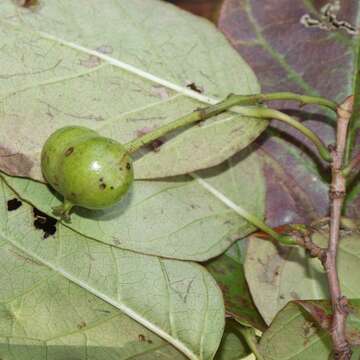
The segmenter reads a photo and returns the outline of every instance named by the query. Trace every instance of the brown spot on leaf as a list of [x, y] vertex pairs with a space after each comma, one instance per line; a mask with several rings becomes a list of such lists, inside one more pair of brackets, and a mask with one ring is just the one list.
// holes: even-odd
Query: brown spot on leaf
[[17, 5], [21, 7], [28, 8], [33, 7], [39, 5], [39, 0], [14, 0], [14, 1]]
[[86, 59], [80, 61], [80, 65], [89, 68], [93, 68], [99, 66], [101, 63], [101, 59], [97, 56], [93, 55], [89, 55]]
[[78, 325], [77, 323], [77, 328], [80, 330], [84, 329], [87, 325], [85, 321], [81, 321]]
[[15, 153], [9, 149], [5, 147], [0, 145], [0, 170], [1, 170], [10, 175], [16, 176], [29, 177], [31, 171], [33, 167], [33, 161], [29, 159], [26, 155], [19, 153]]
[[128, 162], [126, 165], [127, 170], [130, 170], [131, 168], [131, 164]]
[[23, 203], [16, 198], [12, 198], [14, 199], [8, 200], [7, 205], [8, 212], [9, 211], [13, 211], [18, 209], [22, 204]]
[[101, 183], [100, 185], [99, 183], [99, 188], [101, 191], [105, 190], [107, 185], [105, 183]]

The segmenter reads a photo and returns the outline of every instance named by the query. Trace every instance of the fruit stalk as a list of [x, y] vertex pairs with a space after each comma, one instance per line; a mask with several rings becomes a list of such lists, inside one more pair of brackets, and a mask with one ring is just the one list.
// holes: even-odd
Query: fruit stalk
[[231, 94], [225, 99], [217, 104], [196, 110], [189, 114], [179, 118], [140, 137], [126, 144], [125, 147], [129, 153], [135, 152], [142, 147], [151, 143], [161, 137], [175, 130], [207, 119], [220, 114], [235, 106], [237, 106], [233, 111], [235, 115], [242, 115], [250, 118], [271, 119], [275, 119], [285, 123], [295, 128], [310, 140], [316, 147], [321, 157], [326, 161], [331, 161], [331, 155], [327, 148], [316, 134], [294, 118], [277, 110], [270, 109], [262, 107], [246, 107], [244, 106], [258, 104], [264, 101], [281, 100], [296, 100], [304, 104], [316, 104], [327, 107], [333, 110], [336, 104], [329, 100], [323, 98], [306, 96], [284, 92], [286, 93], [257, 94], [255, 95], [239, 95]]

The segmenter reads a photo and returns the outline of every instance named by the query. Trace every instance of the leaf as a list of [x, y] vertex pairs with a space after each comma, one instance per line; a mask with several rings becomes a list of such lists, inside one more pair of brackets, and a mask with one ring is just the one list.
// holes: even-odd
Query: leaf
[[166, 0], [168, 1], [175, 4], [180, 7], [195, 14], [199, 15], [214, 21], [217, 17], [218, 9], [222, 3], [218, 3], [211, 0], [199, 0], [195, 1], [191, 0]]
[[214, 359], [217, 360], [238, 360], [250, 354], [251, 352], [244, 338], [240, 331], [240, 325], [232, 320], [228, 319], [225, 326], [224, 335], [218, 351]]
[[[253, 236], [249, 240], [245, 265], [246, 278], [254, 301], [260, 313], [268, 324], [272, 321], [278, 311], [292, 300], [325, 299], [329, 298], [326, 275], [319, 260], [307, 257], [303, 250], [297, 247], [286, 247], [275, 246], [272, 242], [257, 238]], [[344, 295], [350, 298], [360, 298], [360, 275], [357, 270], [360, 265], [360, 248], [359, 233], [344, 234], [340, 243], [338, 259], [338, 269], [341, 286]], [[326, 246], [328, 233], [324, 231], [319, 231], [313, 235], [313, 241], [322, 247]]]
[[[315, 302], [304, 302], [298, 303], [294, 302], [290, 303], [277, 315], [269, 329], [263, 335], [261, 339], [259, 349], [265, 360], [275, 359], [280, 360], [290, 359], [305, 360], [328, 360], [331, 350], [331, 342], [330, 337], [327, 331], [321, 328], [314, 318], [303, 308], [308, 307], [316, 307], [318, 311], [324, 311], [328, 304], [319, 301]], [[348, 337], [350, 341], [355, 333], [359, 336], [360, 325], [359, 311], [360, 307], [359, 300], [351, 300], [350, 302], [353, 312], [347, 321]], [[357, 342], [354, 346], [352, 359], [357, 359], [360, 353], [359, 343]]]
[[[195, 175], [154, 181], [136, 181], [131, 192], [116, 206], [108, 210], [98, 211], [79, 209], [73, 214], [69, 226], [81, 234], [118, 247], [143, 253], [173, 258], [203, 261], [220, 254], [238, 239], [254, 231], [254, 227], [247, 222], [223, 201], [240, 206], [261, 218], [264, 210], [264, 183], [261, 170], [261, 164], [257, 155], [251, 152], [248, 154], [240, 153], [218, 167], [201, 172], [194, 179]], [[47, 214], [52, 215], [52, 207], [58, 205], [59, 201], [45, 185], [25, 179], [6, 176], [6, 181], [22, 198], [28, 201]], [[224, 197], [215, 196], [210, 190], [216, 188]]]
[[223, 292], [226, 314], [245, 326], [254, 327], [262, 331], [264, 331], [267, 327], [253, 302], [245, 277], [243, 263], [245, 259], [244, 250], [242, 247], [243, 242], [238, 242], [228, 249], [226, 253], [215, 259], [210, 261], [206, 265], [206, 267], [210, 273], [215, 279]]
[[89, 359], [106, 360], [135, 357], [139, 359], [166, 359], [170, 357], [176, 359], [186, 359], [183, 355], [162, 339], [114, 307], [35, 260], [19, 250], [1, 237], [0, 244], [1, 273], [0, 280], [1, 285], [0, 296], [0, 358], [11, 360], [34, 360]]
[[15, 210], [7, 211], [7, 201], [17, 196], [1, 180], [0, 197], [0, 234], [2, 241], [10, 244], [36, 261], [44, 265], [115, 307], [167, 341], [191, 359], [201, 360], [212, 359], [219, 345], [224, 328], [224, 308], [221, 293], [213, 279], [204, 268], [194, 263], [171, 260], [137, 254], [112, 247], [85, 237], [57, 222], [55, 234], [44, 239], [44, 232], [35, 227], [34, 220], [41, 220], [41, 216], [34, 219], [34, 208], [24, 202]]
[[[235, 47], [254, 69], [264, 92], [279, 91], [290, 91], [313, 95], [321, 95], [339, 102], [352, 93], [353, 74], [359, 70], [356, 61], [356, 44], [359, 38], [343, 30], [322, 30], [317, 27], [305, 27], [300, 19], [307, 14], [314, 19], [320, 19], [322, 6], [331, 2], [319, 1], [225, 0], [220, 15], [219, 26]], [[270, 225], [277, 226], [286, 223], [307, 223], [318, 217], [326, 216], [328, 211], [328, 184], [329, 172], [319, 160], [314, 149], [299, 133], [279, 124], [274, 123], [259, 141], [266, 162], [265, 173], [268, 182], [267, 201], [267, 218]], [[278, 102], [271, 105], [284, 110], [297, 117], [318, 134], [326, 144], [334, 143], [334, 115], [311, 107], [302, 108], [297, 104], [286, 102]], [[357, 1], [341, 1], [340, 11], [336, 13], [337, 19], [346, 21], [355, 27], [360, 9]]]
[[[101, 4], [96, 0], [91, 0], [43, 2], [32, 10], [18, 7], [10, 0], [5, 0], [0, 3], [0, 46], [2, 53], [0, 60], [1, 73], [0, 96], [1, 112], [0, 151], [0, 169], [9, 174], [43, 180], [40, 169], [40, 153], [43, 143], [52, 132], [63, 126], [78, 124], [97, 130], [102, 135], [111, 137], [121, 142], [127, 142], [136, 137], [145, 129], [158, 127], [188, 113], [201, 106], [215, 103], [232, 92], [245, 94], [258, 92], [259, 86], [253, 73], [247, 65], [228, 44], [224, 37], [209, 23], [161, 1], [106, 1]], [[200, 128], [194, 127], [180, 134], [174, 143], [170, 141], [156, 155], [148, 154], [134, 166], [137, 178], [161, 177], [186, 173], [218, 164], [247, 145], [264, 130], [268, 122], [239, 116], [234, 113], [220, 115], [218, 123], [207, 122]], [[189, 88], [192, 83], [204, 89], [203, 95]], [[158, 167], [158, 161], [171, 162], [171, 168]], [[163, 18], [159, 24], [159, 13]], [[216, 131], [216, 142], [212, 137]]]

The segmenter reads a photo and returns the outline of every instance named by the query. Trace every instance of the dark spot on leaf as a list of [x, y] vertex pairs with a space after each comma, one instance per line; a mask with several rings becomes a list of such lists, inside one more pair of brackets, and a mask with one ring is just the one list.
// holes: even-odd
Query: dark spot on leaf
[[74, 147], [72, 147], [68, 148], [65, 152], [65, 156], [68, 156], [72, 154], [74, 150]]
[[114, 186], [111, 186], [110, 189], [113, 190], [114, 190]]
[[51, 217], [46, 214], [35, 208], [33, 208], [34, 221], [34, 225], [36, 229], [44, 231], [43, 232], [43, 238], [45, 239], [50, 236], [55, 234], [56, 232], [56, 226], [57, 220]]
[[29, 8], [34, 6], [39, 5], [39, 0], [15, 0], [15, 3], [19, 6], [26, 8]]
[[107, 185], [105, 183], [101, 183], [99, 186], [100, 191], [101, 190], [105, 190]]
[[16, 198], [13, 199], [9, 200], [7, 203], [7, 207], [8, 211], [13, 211], [18, 209], [22, 204], [23, 203]]
[[190, 88], [190, 89], [199, 93], [203, 93], [203, 89], [195, 84], [195, 82], [192, 82], [188, 84], [187, 83], [186, 87]]
[[123, 171], [123, 168], [121, 167], [118, 168], [120, 169], [118, 170]]
[[87, 325], [85, 321], [81, 321], [78, 325], [77, 323], [77, 328], [80, 330], [86, 327]]
[[104, 180], [102, 176], [99, 180], [99, 182], [104, 182], [102, 181]]
[[146, 341], [150, 344], [152, 344], [154, 342], [150, 339], [149, 339]]
[[145, 336], [143, 334], [139, 334], [138, 337], [139, 341], [141, 342], [145, 342], [146, 340]]
[[131, 168], [131, 164], [128, 162], [126, 165], [127, 170], [130, 170]]
[[158, 139], [154, 141], [151, 144], [152, 149], [154, 152], [158, 152], [160, 151], [160, 147], [164, 144], [164, 141], [160, 139]]

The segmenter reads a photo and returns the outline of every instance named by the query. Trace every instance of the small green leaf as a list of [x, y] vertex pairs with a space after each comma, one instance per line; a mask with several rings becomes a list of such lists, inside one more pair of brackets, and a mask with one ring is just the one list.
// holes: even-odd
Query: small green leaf
[[[328, 328], [324, 328], [326, 322], [329, 327], [329, 304], [326, 302], [314, 301], [306, 302], [291, 302], [282, 310], [278, 313], [270, 327], [263, 335], [260, 342], [259, 350], [265, 360], [286, 360], [290, 359], [305, 360], [328, 360], [331, 352], [331, 341]], [[348, 339], [353, 346], [353, 360], [358, 359], [360, 352], [359, 344], [360, 334], [360, 316], [359, 318], [360, 305], [359, 300], [351, 300], [350, 305], [353, 312], [348, 319], [347, 324], [347, 335]], [[311, 309], [316, 310], [318, 313], [316, 318], [312, 317], [311, 313]], [[323, 314], [322, 325], [318, 323], [319, 317], [319, 313]]]
[[[277, 312], [291, 300], [325, 299], [329, 298], [326, 274], [319, 260], [310, 258], [305, 254], [303, 249], [296, 247], [287, 247], [275, 246], [272, 242], [252, 236], [249, 241], [245, 266], [246, 278], [254, 301], [258, 309], [268, 324], [272, 321]], [[360, 266], [360, 241], [359, 234], [355, 232], [351, 234], [344, 234], [340, 242], [338, 260], [338, 268], [340, 281], [343, 292], [348, 298], [360, 298], [360, 274], [358, 270]], [[326, 246], [328, 234], [326, 231], [318, 231], [313, 237], [313, 241], [322, 247]]]
[[240, 331], [241, 326], [233, 320], [227, 319], [226, 324], [222, 341], [214, 359], [217, 360], [238, 360], [250, 354], [251, 352], [243, 336]]

